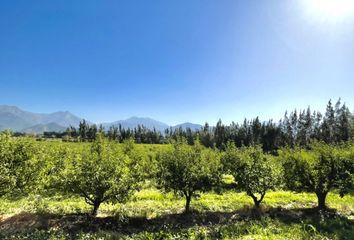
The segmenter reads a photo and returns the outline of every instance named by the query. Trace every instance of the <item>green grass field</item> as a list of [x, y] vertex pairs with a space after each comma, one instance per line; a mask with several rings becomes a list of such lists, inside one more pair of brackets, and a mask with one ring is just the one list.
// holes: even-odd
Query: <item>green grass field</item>
[[2, 199], [0, 203], [1, 223], [1, 239], [354, 239], [354, 196], [350, 195], [341, 198], [336, 194], [329, 194], [328, 199], [329, 208], [336, 209], [323, 213], [318, 213], [314, 208], [316, 204], [316, 198], [314, 194], [283, 192], [271, 192], [267, 194], [260, 213], [253, 210], [251, 200], [246, 194], [227, 191], [222, 194], [210, 193], [203, 194], [197, 199], [193, 199], [192, 203], [193, 213], [188, 215], [183, 214], [184, 200], [176, 197], [171, 194], [164, 194], [153, 188], [147, 188], [135, 194], [132, 200], [125, 204], [103, 204], [96, 219], [88, 217], [91, 208], [82, 199], [59, 197], [44, 198], [37, 196], [14, 200]]

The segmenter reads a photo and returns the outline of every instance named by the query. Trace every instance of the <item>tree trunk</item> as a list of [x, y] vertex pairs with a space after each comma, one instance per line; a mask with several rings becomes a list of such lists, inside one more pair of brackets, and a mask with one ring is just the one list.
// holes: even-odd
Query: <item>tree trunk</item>
[[186, 199], [185, 212], [186, 213], [190, 213], [190, 205], [192, 194], [185, 194]]
[[260, 201], [254, 200], [255, 208], [258, 209], [259, 209], [260, 205]]
[[325, 193], [316, 193], [318, 200], [318, 209], [326, 209], [326, 200], [327, 192], [323, 192]]
[[93, 209], [91, 215], [94, 217], [96, 217], [98, 212], [99, 207], [101, 203], [102, 202], [96, 201], [95, 201], [93, 205]]
[[254, 202], [254, 205], [256, 209], [259, 209], [261, 201], [262, 200], [258, 200], [256, 196], [254, 194], [250, 193], [249, 195], [250, 195]]

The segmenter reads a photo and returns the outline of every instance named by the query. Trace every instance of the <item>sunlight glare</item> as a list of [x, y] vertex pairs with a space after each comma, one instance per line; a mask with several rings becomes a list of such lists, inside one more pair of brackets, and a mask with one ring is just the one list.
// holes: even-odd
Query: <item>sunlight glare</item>
[[338, 22], [348, 18], [354, 16], [354, 0], [301, 0], [306, 13], [312, 18], [323, 21]]

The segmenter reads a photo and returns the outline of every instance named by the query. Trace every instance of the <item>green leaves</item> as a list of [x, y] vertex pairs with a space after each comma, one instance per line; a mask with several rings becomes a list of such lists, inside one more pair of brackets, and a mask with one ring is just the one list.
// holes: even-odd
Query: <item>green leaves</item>
[[64, 192], [71, 194], [75, 194], [85, 198], [86, 202], [94, 207], [93, 214], [95, 215], [99, 206], [102, 202], [125, 202], [137, 187], [138, 179], [135, 179], [133, 173], [130, 169], [131, 165], [131, 159], [118, 148], [116, 144], [109, 142], [101, 136], [99, 134], [91, 145], [89, 150], [84, 150], [79, 153], [73, 153], [67, 156], [70, 158], [66, 159], [65, 160], [64, 168], [59, 172], [59, 178], [62, 183], [59, 188]]
[[86, 202], [94, 207], [93, 214], [97, 213], [98, 206], [104, 202], [125, 202], [135, 190], [139, 189], [142, 182], [148, 179], [150, 184], [154, 184], [156, 178], [158, 187], [186, 197], [186, 211], [189, 211], [189, 205], [192, 198], [203, 192], [213, 189], [219, 190], [222, 174], [231, 174], [235, 180], [235, 187], [247, 193], [254, 201], [256, 208], [261, 203], [267, 191], [280, 187], [285, 187], [290, 190], [312, 192], [316, 193], [320, 204], [325, 207], [325, 200], [328, 192], [335, 190], [342, 196], [353, 190], [354, 182], [354, 143], [344, 143], [340, 145], [330, 145], [323, 143], [316, 143], [311, 145], [306, 149], [282, 149], [277, 157], [263, 153], [261, 147], [247, 147], [237, 148], [233, 142], [226, 144], [224, 153], [218, 150], [203, 147], [197, 138], [193, 146], [188, 145], [186, 140], [182, 138], [170, 145], [136, 145], [133, 140], [128, 140], [121, 144], [105, 139], [101, 133], [97, 134], [93, 143], [36, 142], [29, 138], [13, 138], [9, 132], [0, 133], [0, 196], [9, 195], [31, 194], [54, 195], [58, 193], [82, 196]]
[[0, 196], [7, 194], [17, 195], [26, 193], [26, 192], [30, 191], [33, 182], [37, 176], [36, 171], [37, 164], [36, 163], [36, 150], [34, 147], [33, 142], [27, 139], [23, 138], [12, 138], [10, 132], [4, 132], [0, 134]]
[[186, 212], [189, 212], [189, 202], [192, 196], [196, 194], [199, 191], [206, 191], [211, 189], [212, 187], [217, 186], [221, 178], [221, 167], [219, 153], [212, 150], [203, 148], [198, 142], [193, 146], [189, 146], [184, 139], [180, 139], [179, 141], [175, 142], [172, 149], [162, 153], [159, 157], [159, 166], [158, 183], [159, 187], [164, 189], [167, 191], [173, 191], [174, 193], [184, 195], [186, 198]]
[[284, 181], [288, 189], [296, 191], [305, 191], [317, 193], [317, 196], [326, 196], [327, 193], [335, 189], [339, 190], [341, 197], [353, 188], [354, 164], [352, 149], [354, 149], [349, 145], [334, 146], [322, 143], [316, 143], [311, 146], [311, 150], [304, 150], [300, 149], [290, 150], [285, 150], [281, 152], [280, 157], [282, 159], [284, 171], [283, 172]]
[[255, 147], [236, 149], [234, 143], [230, 142], [227, 146], [222, 158], [222, 162], [226, 173], [231, 174], [235, 179], [237, 187], [247, 193], [254, 201], [256, 207], [258, 207], [268, 190], [274, 189], [277, 184], [276, 170], [276, 166], [270, 167], [275, 164], [271, 162], [271, 157], [263, 154], [261, 147]]

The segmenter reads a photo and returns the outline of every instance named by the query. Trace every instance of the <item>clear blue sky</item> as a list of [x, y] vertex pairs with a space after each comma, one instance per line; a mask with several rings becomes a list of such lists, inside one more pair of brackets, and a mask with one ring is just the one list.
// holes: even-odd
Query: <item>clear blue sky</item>
[[188, 121], [199, 123], [209, 122], [213, 124], [220, 118], [225, 122], [259, 116], [264, 120], [271, 118], [278, 120], [286, 109], [305, 108], [310, 104], [313, 109], [323, 110], [328, 100], [340, 97], [354, 110], [354, 11], [336, 15], [306, 4], [301, 0], [286, 1], [186, 0], [161, 0], [91, 1], [53, 0], [23, 1], [12, 0], [0, 2], [0, 104], [16, 105], [29, 111], [48, 112], [67, 110], [95, 122], [106, 122], [136, 116], [150, 117], [172, 124]]

